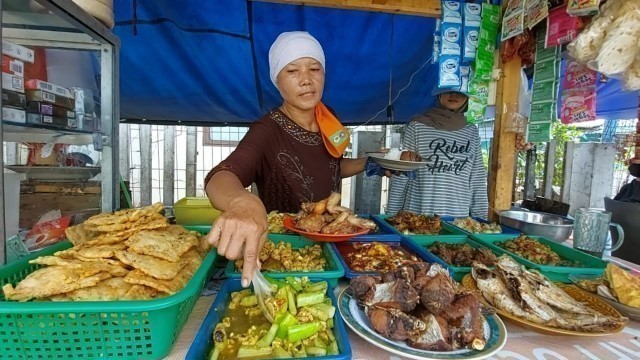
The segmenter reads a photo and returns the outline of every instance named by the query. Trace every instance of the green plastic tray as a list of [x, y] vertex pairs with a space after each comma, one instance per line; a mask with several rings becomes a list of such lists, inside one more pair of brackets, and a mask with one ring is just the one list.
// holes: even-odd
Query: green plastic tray
[[[205, 258], [201, 266], [183, 290], [166, 298], [142, 301], [50, 302], [7, 302], [0, 293], [0, 357], [4, 359], [162, 359], [168, 354], [195, 304], [208, 277], [217, 254], [213, 250]], [[28, 261], [39, 256], [49, 255], [72, 246], [67, 240], [21, 259], [0, 269], [0, 284], [16, 283], [41, 266], [29, 264]]]
[[430, 237], [434, 237], [454, 239], [465, 238], [467, 234], [460, 232], [457, 228], [441, 219], [441, 227], [442, 229], [440, 233], [435, 235], [417, 234], [405, 234], [396, 229], [393, 225], [387, 222], [388, 215], [382, 214], [373, 216], [374, 221], [376, 222], [383, 232], [395, 234], [412, 239], [416, 238]]
[[[323, 254], [326, 260], [326, 265], [327, 269], [323, 271], [295, 272], [277, 272], [265, 271], [264, 273], [275, 279], [283, 279], [287, 276], [293, 276], [298, 277], [307, 276], [311, 278], [323, 279], [333, 286], [337, 286], [339, 279], [345, 275], [345, 269], [341, 264], [335, 252], [330, 245], [330, 243], [321, 243]], [[284, 242], [291, 243], [292, 247], [297, 249], [305, 246], [317, 244], [317, 243], [308, 239], [295, 235], [283, 235], [269, 234], [267, 238], [275, 243]], [[229, 278], [241, 278], [241, 273], [235, 267], [235, 261], [229, 261], [225, 270], [225, 275]]]
[[607, 264], [604, 260], [595, 257], [574, 249], [541, 237], [535, 236], [528, 236], [542, 243], [547, 245], [562, 258], [573, 261], [578, 261], [586, 267], [571, 267], [540, 265], [499, 247], [495, 243], [501, 242], [518, 237], [514, 235], [471, 235], [471, 239], [478, 242], [483, 245], [487, 246], [495, 252], [499, 254], [508, 254], [519, 262], [529, 268], [536, 269], [553, 281], [570, 283], [569, 275], [602, 275]]
[[471, 267], [460, 267], [452, 265], [446, 262], [438, 256], [432, 253], [427, 248], [436, 242], [440, 242], [450, 244], [461, 244], [466, 243], [475, 249], [485, 246], [477, 242], [471, 240], [466, 236], [460, 236], [456, 238], [449, 237], [429, 236], [423, 236], [419, 237], [415, 237], [408, 240], [414, 243], [418, 246], [424, 248], [424, 250], [440, 261], [440, 264], [449, 268], [455, 281], [460, 282], [465, 275], [471, 273]]

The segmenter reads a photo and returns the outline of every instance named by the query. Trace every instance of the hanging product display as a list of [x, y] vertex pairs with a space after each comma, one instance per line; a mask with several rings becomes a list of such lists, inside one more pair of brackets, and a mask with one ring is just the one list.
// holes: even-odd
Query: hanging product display
[[576, 38], [582, 23], [580, 18], [569, 16], [566, 10], [566, 5], [552, 9], [549, 13], [547, 24], [547, 30], [546, 47], [558, 46], [567, 44]]
[[494, 62], [494, 54], [497, 36], [500, 23], [501, 10], [499, 6], [487, 4], [482, 4], [482, 17], [480, 31], [480, 36], [478, 40], [478, 44], [476, 53], [476, 57], [473, 80], [490, 81]]
[[520, 34], [524, 31], [525, 5], [525, 0], [510, 0], [507, 6], [502, 23], [502, 35], [501, 37], [502, 41], [508, 40], [508, 39]]
[[640, 90], [640, 0], [610, 0], [603, 5], [601, 14], [595, 17], [589, 26], [572, 42], [567, 47], [570, 56], [580, 63], [584, 64], [608, 77], [613, 77], [623, 80], [623, 89], [633, 91]]
[[481, 22], [481, 11], [482, 9], [480, 4], [466, 3], [464, 6], [464, 43], [463, 60], [466, 62], [471, 62], [475, 60]]
[[596, 80], [597, 76], [596, 72], [574, 61], [567, 62], [567, 67], [563, 81], [561, 120], [564, 124], [596, 120]]
[[600, 0], [569, 0], [567, 9], [567, 13], [572, 16], [589, 16], [597, 14], [599, 9]]
[[526, 9], [525, 28], [532, 29], [536, 25], [548, 17], [549, 13], [548, 4], [546, 0], [528, 0], [526, 3]]
[[561, 52], [559, 47], [555, 47], [545, 48], [545, 41], [546, 37], [545, 30], [540, 30], [536, 35], [536, 53], [534, 71], [534, 82], [532, 88], [531, 110], [530, 113], [528, 131], [528, 141], [533, 142], [545, 142], [550, 140], [551, 136], [551, 127], [556, 118], [557, 100]]
[[461, 79], [460, 68], [462, 57], [462, 4], [458, 1], [442, 1], [442, 23], [441, 27], [440, 52], [438, 61], [439, 65], [439, 77], [438, 88], [459, 88], [461, 85]]

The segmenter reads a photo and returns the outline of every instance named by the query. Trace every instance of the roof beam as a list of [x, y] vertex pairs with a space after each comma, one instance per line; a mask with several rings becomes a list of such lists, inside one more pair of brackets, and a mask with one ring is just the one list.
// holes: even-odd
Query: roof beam
[[321, 7], [326, 7], [355, 10], [411, 15], [429, 17], [440, 17], [441, 13], [441, 0], [251, 0], [254, 1], [269, 2], [296, 5], [301, 5]]

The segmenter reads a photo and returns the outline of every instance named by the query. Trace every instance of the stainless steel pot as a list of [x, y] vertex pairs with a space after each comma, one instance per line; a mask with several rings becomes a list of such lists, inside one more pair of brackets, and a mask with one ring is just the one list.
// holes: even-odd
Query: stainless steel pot
[[573, 229], [573, 220], [567, 217], [547, 213], [519, 210], [508, 210], [499, 212], [499, 216], [500, 224], [516, 229], [528, 235], [536, 236], [540, 236], [559, 243], [566, 241], [569, 237]]

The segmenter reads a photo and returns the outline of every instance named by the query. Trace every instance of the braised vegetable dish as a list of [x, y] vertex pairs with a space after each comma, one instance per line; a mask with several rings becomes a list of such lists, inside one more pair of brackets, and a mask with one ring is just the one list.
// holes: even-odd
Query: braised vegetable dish
[[387, 222], [394, 226], [397, 230], [406, 235], [410, 235], [414, 234], [419, 235], [437, 235], [442, 231], [441, 224], [441, 220], [438, 215], [428, 216], [405, 211], [400, 211], [394, 216], [388, 218]]
[[214, 346], [210, 354], [210, 360], [252, 358], [300, 358], [314, 356], [339, 355], [339, 350], [333, 330], [336, 309], [327, 295], [328, 285], [326, 281], [312, 283], [305, 277], [301, 278], [287, 277], [285, 281], [280, 282], [276, 285], [278, 289], [275, 297], [265, 299], [265, 307], [275, 320], [272, 325], [263, 315], [256, 296], [250, 288], [232, 293], [230, 302], [224, 317], [215, 327], [212, 335]]
[[440, 242], [434, 242], [428, 249], [429, 251], [443, 260], [448, 264], [459, 267], [471, 267], [474, 262], [479, 262], [487, 266], [493, 266], [497, 259], [495, 255], [488, 248], [482, 247], [475, 249], [467, 243], [451, 244]]
[[390, 271], [407, 262], [418, 261], [418, 258], [400, 245], [391, 245], [378, 242], [362, 243], [356, 242], [352, 243], [339, 244], [338, 248], [351, 270], [361, 272]]
[[498, 246], [537, 264], [553, 266], [578, 267], [582, 267], [583, 265], [576, 261], [572, 261], [562, 258], [547, 245], [542, 243], [523, 234], [514, 239], [495, 243]]
[[[262, 264], [261, 269], [269, 271], [284, 271], [288, 272], [297, 271], [307, 272], [312, 271], [323, 271], [326, 264], [326, 260], [323, 254], [321, 245], [316, 244], [297, 249], [292, 248], [291, 244], [283, 241], [278, 243], [268, 240], [263, 247], [260, 254], [260, 260]], [[237, 260], [235, 263], [236, 269], [242, 270], [243, 260]]]

